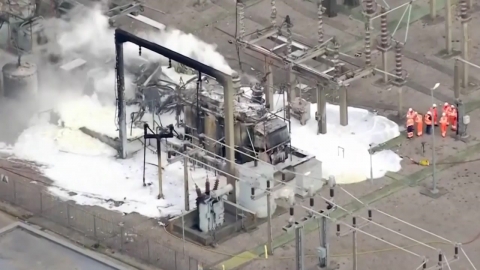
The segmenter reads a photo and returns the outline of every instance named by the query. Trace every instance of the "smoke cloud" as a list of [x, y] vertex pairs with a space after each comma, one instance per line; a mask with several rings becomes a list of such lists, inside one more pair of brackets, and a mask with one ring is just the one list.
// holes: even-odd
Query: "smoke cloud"
[[[67, 20], [55, 18], [44, 20], [45, 32], [48, 42], [42, 49], [42, 51], [32, 56], [24, 56], [22, 60], [36, 63], [38, 68], [40, 85], [38, 97], [31, 101], [21, 100], [10, 101], [0, 98], [0, 125], [2, 132], [6, 126], [11, 131], [6, 138], [0, 134], [0, 141], [13, 143], [12, 136], [16, 138], [21, 130], [29, 124], [26, 118], [30, 119], [32, 115], [41, 111], [52, 110], [66, 107], [61, 105], [79, 100], [85, 93], [85, 87], [88, 87], [87, 80], [95, 90], [91, 98], [99, 99], [104, 106], [115, 106], [115, 60], [114, 30], [109, 25], [108, 18], [102, 14], [101, 6], [72, 11]], [[222, 55], [216, 50], [216, 46], [203, 42], [193, 35], [174, 29], [162, 31], [147, 31], [135, 34], [231, 75], [232, 70]], [[140, 58], [138, 46], [127, 42], [124, 46], [124, 56], [126, 65], [142, 59], [150, 61], [167, 61], [160, 55], [142, 48], [142, 54]], [[62, 63], [66, 63], [80, 57], [87, 61], [88, 68], [71, 74], [61, 73], [59, 67]], [[133, 76], [126, 73], [126, 94], [127, 98], [133, 97], [134, 91]], [[57, 59], [56, 63], [52, 63], [52, 59]]]

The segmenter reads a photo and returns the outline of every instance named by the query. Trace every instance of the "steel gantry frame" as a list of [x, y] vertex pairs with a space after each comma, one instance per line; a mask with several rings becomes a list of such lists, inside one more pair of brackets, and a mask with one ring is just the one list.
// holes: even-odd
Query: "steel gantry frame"
[[[323, 20], [323, 15], [324, 9], [320, 1], [317, 2], [318, 16], [318, 44], [313, 48], [292, 40], [292, 23], [289, 16], [278, 26], [276, 20], [277, 9], [274, 0], [271, 1], [271, 25], [264, 29], [255, 31], [251, 34], [245, 34], [245, 6], [242, 0], [237, 0], [237, 22], [240, 26], [240, 33], [236, 41], [239, 46], [243, 48], [263, 55], [267, 60], [265, 64], [265, 70], [270, 72], [265, 89], [265, 93], [267, 104], [272, 109], [271, 105], [273, 94], [273, 76], [271, 72], [271, 61], [275, 61], [281, 65], [285, 65], [287, 72], [287, 119], [290, 119], [290, 104], [296, 97], [293, 83], [296, 81], [296, 76], [304, 76], [317, 81], [317, 110], [318, 132], [324, 134], [327, 132], [326, 127], [326, 87], [336, 89], [340, 91], [340, 124], [344, 126], [348, 125], [347, 87], [354, 81], [358, 79], [372, 74], [374, 67], [370, 66], [347, 72], [342, 71], [344, 64], [339, 59], [340, 52], [339, 51], [340, 45], [335, 38], [330, 38], [324, 41]], [[321, 71], [305, 64], [307, 60], [316, 60], [328, 64], [331, 68]], [[272, 48], [264, 48], [257, 43], [267, 39], [274, 42], [279, 45]], [[287, 52], [284, 56], [278, 53], [281, 48], [286, 48]], [[332, 48], [327, 47], [331, 44]]]
[[183, 64], [200, 72], [208, 75], [216, 79], [224, 88], [224, 103], [225, 123], [224, 127], [226, 148], [226, 158], [229, 160], [227, 170], [227, 182], [233, 186], [234, 190], [229, 195], [229, 201], [236, 203], [236, 181], [234, 177], [236, 174], [234, 152], [234, 136], [233, 95], [234, 91], [233, 87], [232, 76], [171, 50], [167, 48], [139, 37], [122, 29], [115, 29], [115, 36], [116, 60], [116, 90], [120, 147], [119, 156], [123, 159], [127, 158], [127, 139], [126, 116], [125, 84], [124, 73], [124, 62], [123, 43], [130, 42], [164, 56], [169, 59]]

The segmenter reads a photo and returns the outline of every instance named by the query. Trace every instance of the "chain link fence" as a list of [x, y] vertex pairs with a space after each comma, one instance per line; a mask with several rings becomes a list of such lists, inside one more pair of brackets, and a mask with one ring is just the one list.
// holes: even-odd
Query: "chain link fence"
[[199, 270], [203, 268], [196, 259], [190, 257], [182, 252], [173, 250], [173, 249], [139, 234], [132, 229], [126, 227], [86, 210], [79, 206], [59, 199], [45, 192], [42, 187], [37, 185], [15, 177], [11, 177], [8, 181], [0, 181], [0, 200], [22, 208], [36, 215], [47, 219], [55, 223], [74, 230], [88, 238], [96, 241], [104, 246], [132, 257], [142, 262], [153, 265], [165, 270]]

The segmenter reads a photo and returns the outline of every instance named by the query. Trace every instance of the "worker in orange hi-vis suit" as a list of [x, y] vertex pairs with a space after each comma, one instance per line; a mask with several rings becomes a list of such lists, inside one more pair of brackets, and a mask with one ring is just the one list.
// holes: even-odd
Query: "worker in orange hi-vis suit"
[[414, 118], [412, 117], [407, 116], [406, 124], [407, 132], [407, 138], [409, 139], [413, 138], [414, 134]]
[[434, 125], [437, 126], [438, 126], [438, 113], [437, 106], [438, 105], [434, 104], [433, 105], [430, 109], [431, 115], [432, 113], [433, 121]]
[[456, 131], [457, 129], [457, 121], [458, 115], [457, 110], [454, 105], [451, 105], [451, 106], [448, 117], [450, 119], [448, 120], [451, 126], [451, 129], [452, 131]]
[[446, 102], [443, 107], [442, 113], [445, 113], [447, 117], [447, 128], [449, 124], [448, 121], [448, 117], [450, 109], [451, 109], [450, 105]]
[[440, 119], [439, 123], [441, 128], [441, 133], [442, 137], [446, 137], [446, 135], [448, 124], [448, 120], [446, 114], [447, 113], [443, 113], [441, 118]]
[[415, 111], [411, 108], [409, 108], [407, 112], [406, 118], [414, 118], [415, 116]]
[[424, 119], [425, 124], [426, 128], [426, 134], [429, 135], [432, 133], [432, 127], [433, 121], [432, 112], [430, 111], [428, 111], [425, 116]]
[[422, 115], [417, 113], [415, 118], [416, 128], [416, 133], [418, 137], [422, 136], [423, 134], [423, 119]]

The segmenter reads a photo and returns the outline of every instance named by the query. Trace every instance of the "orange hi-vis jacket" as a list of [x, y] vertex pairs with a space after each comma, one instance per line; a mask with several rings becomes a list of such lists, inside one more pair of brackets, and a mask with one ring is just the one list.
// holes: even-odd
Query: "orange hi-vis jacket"
[[432, 115], [430, 114], [425, 114], [424, 121], [425, 125], [429, 126], [432, 125]]
[[431, 107], [430, 110], [433, 120], [435, 125], [438, 124], [438, 111], [436, 107]]
[[418, 114], [417, 114], [415, 118], [415, 121], [418, 125], [418, 123], [422, 123], [423, 122], [422, 115]]

